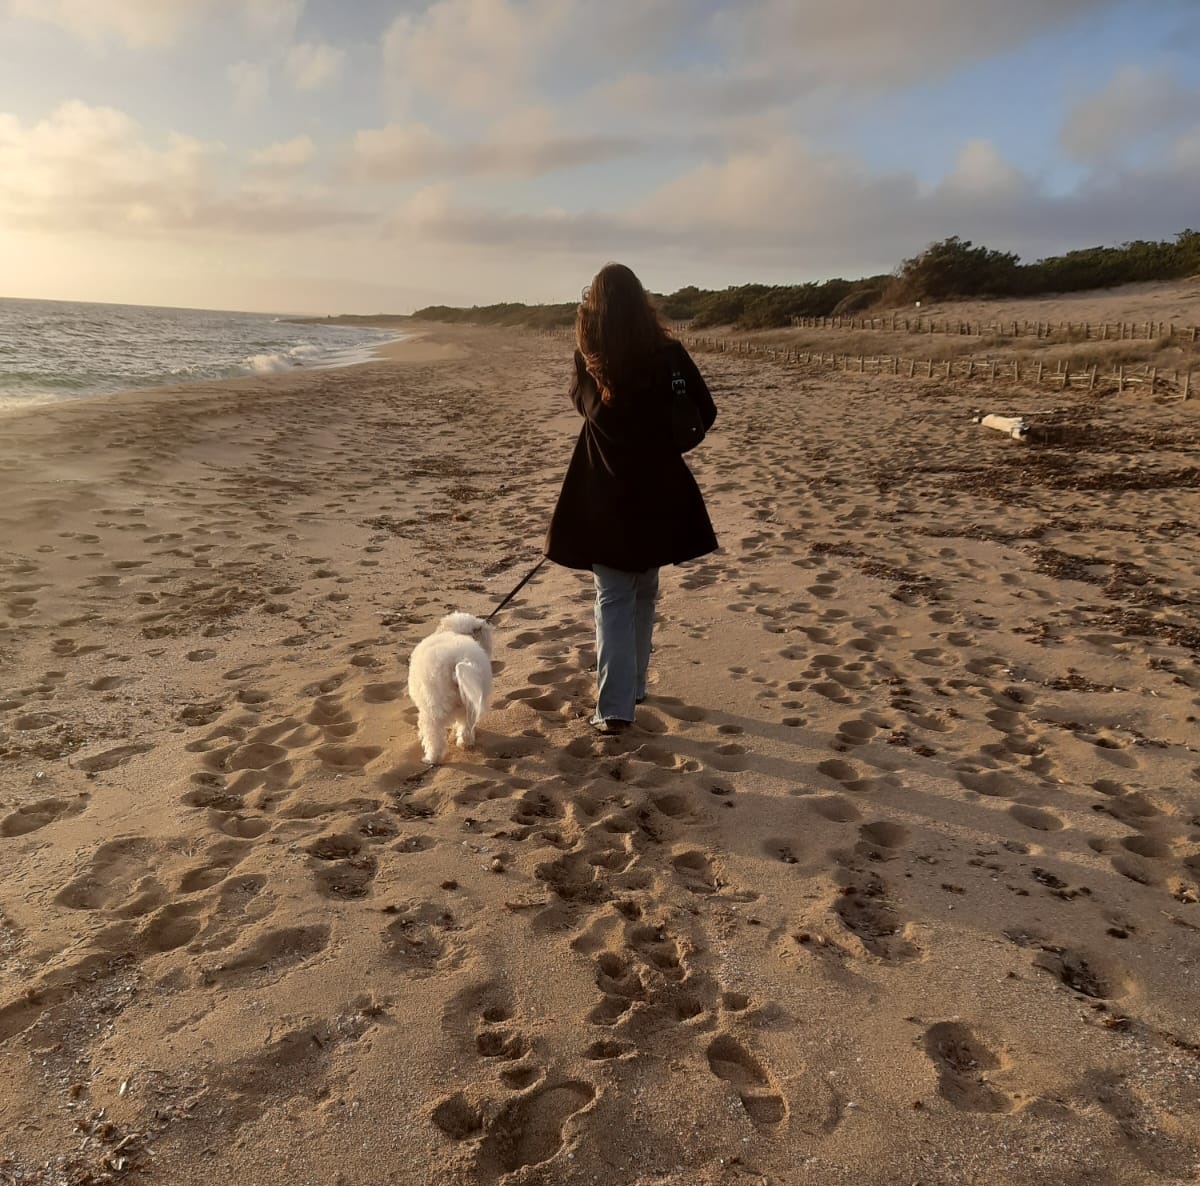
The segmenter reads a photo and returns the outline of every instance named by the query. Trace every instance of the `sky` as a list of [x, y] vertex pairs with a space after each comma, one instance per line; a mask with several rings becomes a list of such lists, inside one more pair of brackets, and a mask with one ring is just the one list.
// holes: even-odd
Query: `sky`
[[312, 313], [406, 312], [427, 304], [572, 301], [608, 259], [630, 264], [653, 292], [757, 282], [778, 284], [882, 273], [950, 234], [1033, 259], [1068, 249], [1200, 229], [1200, 0], [647, 0], [0, 0], [0, 296]]

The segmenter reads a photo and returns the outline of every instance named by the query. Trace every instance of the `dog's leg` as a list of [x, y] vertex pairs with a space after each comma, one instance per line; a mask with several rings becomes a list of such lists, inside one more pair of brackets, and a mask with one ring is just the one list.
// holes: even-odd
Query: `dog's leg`
[[430, 764], [438, 764], [444, 755], [446, 739], [444, 726], [432, 719], [425, 713], [421, 711], [418, 722], [418, 731], [422, 746], [425, 761]]
[[468, 748], [474, 744], [475, 738], [474, 724], [476, 719], [469, 706], [463, 706], [456, 715], [456, 741], [459, 748]]

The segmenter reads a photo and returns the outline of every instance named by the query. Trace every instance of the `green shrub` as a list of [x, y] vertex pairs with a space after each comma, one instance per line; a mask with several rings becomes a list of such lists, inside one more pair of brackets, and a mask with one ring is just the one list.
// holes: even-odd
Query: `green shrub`
[[[1109, 287], [1136, 282], [1172, 280], [1200, 274], [1200, 232], [1188, 229], [1168, 241], [1131, 241], [1116, 247], [1090, 247], [1022, 265], [1016, 254], [990, 249], [953, 236], [927, 247], [922, 253], [901, 263], [894, 275], [778, 286], [747, 284], [714, 291], [688, 286], [654, 299], [665, 319], [691, 322], [696, 329], [726, 324], [745, 331], [789, 326], [795, 318], [827, 317], [836, 311], [856, 312], [876, 304], [888, 305], [963, 297], [1025, 296]], [[503, 303], [467, 308], [432, 306], [414, 312], [414, 319], [548, 329], [574, 326], [577, 304], [536, 305]]]

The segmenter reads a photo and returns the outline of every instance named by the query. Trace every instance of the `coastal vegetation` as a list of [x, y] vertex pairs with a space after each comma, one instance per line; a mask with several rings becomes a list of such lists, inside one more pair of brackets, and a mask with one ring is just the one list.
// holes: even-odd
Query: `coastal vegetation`
[[[954, 298], [1034, 296], [1114, 287], [1128, 283], [1175, 280], [1200, 273], [1200, 232], [1188, 229], [1165, 241], [1134, 240], [1115, 247], [1095, 246], [1023, 264], [1016, 254], [986, 248], [955, 236], [930, 245], [921, 253], [900, 263], [893, 273], [850, 280], [839, 278], [793, 285], [748, 284], [713, 291], [690, 286], [657, 297], [660, 309], [668, 320], [690, 322], [693, 328], [726, 325], [745, 330], [785, 327], [798, 318], [810, 318]], [[431, 306], [414, 312], [414, 319], [550, 329], [574, 324], [576, 303], [539, 305], [508, 303], [466, 308]]]

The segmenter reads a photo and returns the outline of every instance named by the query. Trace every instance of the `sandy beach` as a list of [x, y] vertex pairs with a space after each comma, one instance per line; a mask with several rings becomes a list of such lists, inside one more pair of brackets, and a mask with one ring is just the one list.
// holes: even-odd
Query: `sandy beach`
[[[1132, 1186], [1194, 1182], [1200, 1157], [1200, 401], [1158, 394], [1002, 389], [884, 375], [818, 374], [761, 356], [697, 354], [721, 411], [716, 430], [691, 458], [723, 548], [664, 575], [650, 696], [624, 737], [591, 733], [593, 637], [589, 578], [549, 566], [498, 618], [495, 695], [476, 748], [425, 769], [405, 688], [409, 651], [449, 609], [486, 612], [533, 566], [578, 427], [566, 398], [571, 343], [531, 334], [436, 328], [365, 366], [126, 394], [7, 414], [0, 421], [0, 1182], [403, 1186]], [[1068, 428], [1050, 445], [1023, 444], [970, 422], [983, 397], [990, 411], [1028, 414]], [[1139, 289], [1128, 318], [1199, 319], [1193, 306]]]

